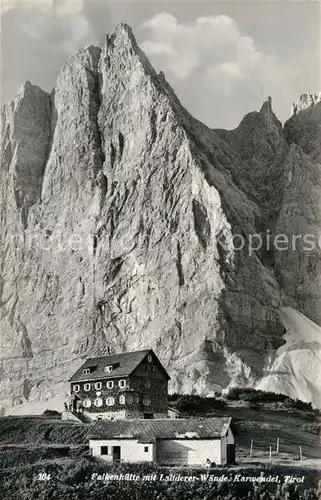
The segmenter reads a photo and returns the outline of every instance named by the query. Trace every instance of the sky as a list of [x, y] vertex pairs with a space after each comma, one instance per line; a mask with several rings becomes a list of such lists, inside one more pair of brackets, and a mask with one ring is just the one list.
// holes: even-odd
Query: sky
[[21, 85], [27, 80], [50, 92], [64, 62], [78, 49], [90, 44], [102, 44], [105, 33], [111, 33], [119, 22], [125, 22], [131, 26], [139, 44], [146, 53], [157, 71], [163, 70], [167, 79], [186, 108], [196, 117], [212, 128], [235, 128], [246, 113], [259, 109], [268, 96], [272, 97], [273, 109], [280, 120], [284, 121], [290, 116], [292, 103], [304, 92], [318, 92], [320, 88], [319, 63], [320, 2], [310, 1], [243, 1], [225, 2], [211, 1], [141, 1], [45, 0], [34, 2], [23, 0], [1, 0], [1, 103], [13, 99]]

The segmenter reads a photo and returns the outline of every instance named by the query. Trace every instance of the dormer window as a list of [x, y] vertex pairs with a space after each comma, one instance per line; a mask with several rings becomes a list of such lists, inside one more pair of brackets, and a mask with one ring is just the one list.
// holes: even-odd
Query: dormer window
[[107, 367], [106, 365], [104, 369], [105, 373], [109, 373], [113, 371], [113, 367], [112, 365], [108, 365]]
[[90, 368], [84, 368], [83, 370], [83, 374], [90, 374]]

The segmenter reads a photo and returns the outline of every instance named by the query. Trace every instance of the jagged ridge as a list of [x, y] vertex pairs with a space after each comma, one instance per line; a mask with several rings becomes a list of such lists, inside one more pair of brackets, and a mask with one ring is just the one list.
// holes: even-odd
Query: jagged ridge
[[[1, 220], [4, 230], [0, 289], [2, 357], [1, 366], [3, 403], [8, 405], [53, 395], [62, 390], [64, 382], [85, 356], [120, 350], [153, 347], [172, 374], [172, 390], [208, 393], [231, 384], [254, 384], [262, 375], [270, 353], [282, 345], [284, 329], [278, 315], [280, 289], [274, 273], [275, 255], [260, 250], [249, 257], [246, 245], [242, 252], [233, 251], [232, 236], [241, 233], [247, 241], [249, 234], [273, 227], [282, 210], [285, 182], [283, 174], [289, 147], [268, 100], [258, 113], [249, 113], [235, 131], [211, 130], [191, 116], [182, 106], [162, 74], [157, 75], [144, 54], [138, 47], [130, 28], [121, 23], [101, 48], [91, 46], [78, 52], [63, 67], [51, 96], [28, 84], [27, 107], [21, 95], [4, 109], [4, 152], [1, 173]], [[21, 193], [33, 193], [13, 196], [18, 178]], [[35, 158], [29, 159], [30, 151], [34, 151]]]

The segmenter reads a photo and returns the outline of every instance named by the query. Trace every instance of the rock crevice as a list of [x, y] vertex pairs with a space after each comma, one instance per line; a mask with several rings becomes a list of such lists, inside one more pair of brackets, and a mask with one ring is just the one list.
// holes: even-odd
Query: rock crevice
[[[281, 256], [259, 249], [249, 252], [250, 234], [272, 230], [296, 231], [300, 219], [315, 229], [320, 228], [317, 190], [312, 185], [318, 182], [318, 136], [303, 137], [299, 129], [317, 122], [318, 104], [299, 112], [282, 128], [268, 99], [259, 112], [249, 113], [234, 131], [212, 130], [192, 117], [183, 107], [162, 74], [157, 75], [144, 54], [139, 48], [129, 27], [121, 23], [101, 48], [91, 46], [77, 52], [63, 67], [51, 96], [29, 84], [25, 85], [14, 102], [3, 108], [2, 159], [0, 194], [1, 237], [0, 316], [1, 348], [1, 396], [4, 404], [44, 398], [51, 391], [54, 395], [86, 356], [153, 347], [171, 374], [171, 390], [206, 394], [234, 384], [253, 385], [263, 376], [268, 352], [275, 351], [283, 344], [284, 328], [277, 313], [281, 302], [293, 303], [316, 322], [321, 321], [318, 315], [319, 287], [313, 277], [317, 272], [318, 258], [285, 254]], [[293, 274], [314, 293], [313, 300], [299, 290]], [[305, 189], [310, 183], [314, 198], [307, 208], [303, 206], [307, 196]], [[232, 243], [238, 235], [244, 239], [244, 247], [238, 251]], [[301, 195], [303, 201], [292, 206], [292, 197]], [[297, 181], [303, 174], [304, 183]]]

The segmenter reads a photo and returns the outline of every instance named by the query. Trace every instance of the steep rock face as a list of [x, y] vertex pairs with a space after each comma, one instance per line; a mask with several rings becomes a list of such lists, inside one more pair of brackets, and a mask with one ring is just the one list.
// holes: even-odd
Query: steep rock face
[[291, 145], [285, 166], [284, 175], [284, 189], [281, 208], [274, 232], [285, 239], [280, 245], [280, 250], [275, 252], [275, 268], [284, 296], [283, 303], [299, 310], [317, 324], [321, 325], [321, 195], [320, 187], [321, 183], [321, 165], [320, 161], [321, 141], [321, 102], [309, 106], [289, 119], [284, 128], [285, 137]]
[[[99, 186], [104, 183], [100, 176], [102, 163], [97, 124], [96, 75], [100, 49], [88, 48], [72, 57], [63, 68], [51, 98], [51, 114], [48, 121], [52, 139], [45, 144], [48, 150], [46, 166], [43, 162], [43, 151], [35, 147], [40, 133], [36, 126], [38, 117], [34, 118], [32, 113], [43, 115], [43, 108], [38, 107], [38, 101], [29, 100], [30, 113], [25, 118], [29, 130], [28, 141], [19, 143], [17, 161], [23, 169], [32, 168], [37, 176], [38, 163], [42, 165], [42, 179], [41, 199], [29, 207], [27, 228], [17, 219], [19, 211], [12, 208], [3, 227], [8, 232], [4, 241], [5, 254], [2, 265], [1, 354], [3, 360], [1, 367], [2, 393], [8, 403], [15, 404], [38, 395], [54, 394], [56, 384], [61, 382], [68, 376], [71, 362], [77, 361], [77, 350], [81, 335], [92, 330], [92, 237], [95, 216], [103, 191]], [[15, 176], [6, 175], [6, 170], [13, 170], [13, 162], [2, 165], [2, 173], [11, 183]], [[11, 148], [15, 145], [15, 129], [8, 130], [7, 141]], [[6, 213], [6, 202], [4, 197], [1, 201], [2, 213]], [[39, 93], [37, 88], [29, 88], [31, 95]], [[20, 96], [17, 97], [16, 110], [21, 108]], [[30, 148], [34, 156], [28, 155]]]
[[272, 228], [275, 217], [279, 210], [282, 199], [282, 189], [283, 167], [288, 150], [288, 145], [283, 135], [282, 125], [273, 112], [270, 98], [262, 104], [261, 111], [247, 114], [236, 129], [231, 131], [220, 130], [220, 134], [233, 148], [237, 155], [237, 161], [232, 163], [232, 178], [236, 185], [252, 200], [256, 203], [260, 210], [261, 217], [257, 220], [256, 229], [259, 231], [268, 227]]
[[[248, 245], [249, 234], [260, 232], [277, 217], [279, 208], [272, 211], [268, 207], [283, 176], [283, 163], [289, 147], [268, 101], [259, 113], [249, 114], [235, 131], [214, 131], [197, 121], [183, 108], [162, 74], [157, 75], [137, 45], [129, 27], [120, 25], [100, 49], [92, 46], [78, 52], [63, 67], [51, 96], [30, 85], [29, 119], [33, 125], [21, 141], [11, 123], [18, 119], [24, 98], [19, 95], [15, 104], [5, 107], [4, 161], [1, 170], [1, 220], [3, 232], [0, 292], [1, 302], [1, 402], [8, 406], [55, 395], [85, 357], [124, 350], [153, 347], [170, 371], [173, 391], [193, 391], [205, 394], [232, 384], [253, 384], [261, 377], [270, 354], [282, 345], [284, 329], [276, 311], [280, 303], [280, 290], [274, 274], [272, 257], [261, 249], [250, 252]], [[36, 180], [19, 185], [20, 192], [32, 193], [21, 197], [28, 209], [28, 218], [21, 218], [22, 207], [15, 203], [14, 190], [17, 166]], [[243, 250], [235, 250], [233, 242], [239, 235], [244, 241]], [[33, 144], [33, 159], [29, 163], [28, 148]], [[262, 182], [267, 187], [263, 194], [258, 190]]]
[[284, 130], [284, 134], [286, 139], [289, 144], [295, 143], [301, 147], [305, 153], [311, 157], [311, 159], [320, 163], [321, 161], [321, 92], [318, 96], [310, 100], [301, 99], [298, 104], [298, 108], [291, 118], [285, 123]]

